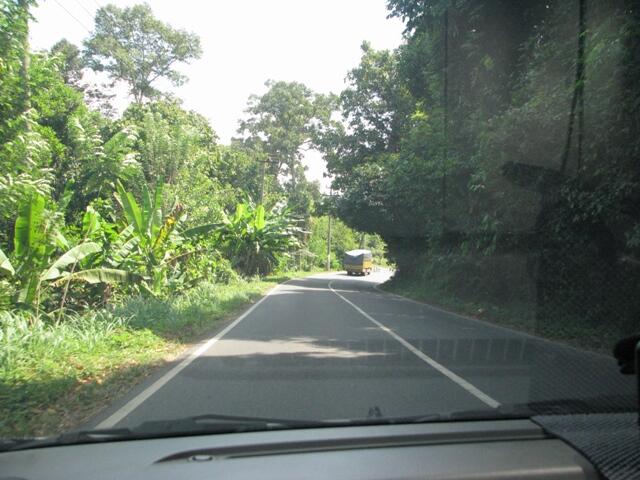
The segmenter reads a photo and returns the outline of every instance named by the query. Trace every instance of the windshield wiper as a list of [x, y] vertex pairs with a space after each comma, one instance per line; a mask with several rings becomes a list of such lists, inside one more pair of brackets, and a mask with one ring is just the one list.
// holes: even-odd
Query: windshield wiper
[[173, 434], [178, 433], [226, 433], [261, 430], [280, 429], [315, 426], [323, 424], [319, 421], [313, 421], [254, 417], [234, 416], [211, 414], [167, 420], [147, 421], [132, 430], [134, 434], [161, 433]]
[[395, 417], [386, 417], [377, 409], [377, 414], [366, 418], [326, 420], [298, 420], [210, 414], [176, 419], [147, 421], [136, 427], [73, 431], [52, 437], [25, 439], [5, 439], [0, 442], [0, 451], [16, 450], [84, 443], [92, 443], [127, 440], [223, 433], [235, 433], [255, 431], [301, 428], [381, 425], [476, 420], [489, 420], [527, 418], [537, 415], [589, 413], [609, 413], [633, 411], [633, 396], [624, 395], [594, 397], [581, 399], [571, 398], [515, 404], [506, 404], [494, 409], [490, 408], [413, 416]]
[[528, 418], [538, 415], [558, 415], [608, 413], [624, 413], [634, 411], [634, 399], [632, 395], [604, 395], [584, 398], [565, 398], [514, 404], [505, 404], [493, 409], [478, 409], [452, 412], [447, 414], [429, 415], [422, 417], [414, 417], [415, 422], [447, 421], [456, 420], [474, 420]]
[[380, 417], [363, 419], [345, 420], [342, 424], [349, 425], [374, 425], [412, 423], [428, 423], [473, 420], [527, 419], [537, 415], [562, 415], [592, 413], [625, 413], [634, 411], [634, 395], [604, 395], [584, 398], [565, 398], [514, 404], [503, 404], [496, 408], [489, 408], [466, 410], [413, 416], [397, 417]]
[[234, 433], [253, 431], [310, 427], [324, 425], [322, 421], [314, 421], [250, 417], [208, 414], [197, 416], [174, 419], [148, 421], [132, 428], [119, 428], [73, 431], [50, 437], [19, 439], [4, 439], [0, 445], [0, 451], [16, 450], [66, 445], [82, 443], [94, 443], [112, 441], [194, 435], [199, 434]]
[[105, 429], [67, 432], [56, 436], [46, 437], [21, 438], [11, 439], [3, 439], [0, 443], [0, 451], [7, 451], [72, 444], [79, 443], [90, 443], [104, 441], [119, 440], [125, 438], [131, 438], [132, 430], [127, 428], [119, 428], [115, 429]]
[[[351, 419], [334, 419], [317, 421], [261, 418], [257, 417], [241, 417], [211, 414], [175, 419], [147, 421], [134, 428], [119, 428], [73, 431], [50, 437], [19, 439], [3, 439], [0, 445], [0, 451], [8, 451], [88, 443], [172, 437], [211, 434], [236, 433], [256, 431], [305, 428], [384, 425], [433, 422], [451, 420], [449, 414], [436, 414], [423, 416], [389, 417], [380, 416]], [[492, 410], [484, 410], [484, 415], [491, 415]], [[478, 411], [479, 416], [483, 411]]]

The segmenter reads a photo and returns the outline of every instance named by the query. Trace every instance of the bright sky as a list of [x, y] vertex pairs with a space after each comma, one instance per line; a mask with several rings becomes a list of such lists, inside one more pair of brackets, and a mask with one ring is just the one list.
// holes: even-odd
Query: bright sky
[[[186, 108], [195, 110], [208, 118], [223, 143], [227, 143], [235, 133], [250, 94], [261, 94], [265, 92], [264, 82], [268, 79], [302, 82], [314, 91], [322, 93], [339, 93], [344, 87], [345, 74], [359, 62], [361, 41], [368, 40], [376, 49], [393, 49], [400, 44], [403, 25], [396, 19], [388, 19], [384, 0], [150, 0], [155, 16], [175, 27], [195, 32], [201, 38], [203, 53], [201, 59], [179, 69], [189, 77], [189, 82], [172, 91], [183, 100]], [[93, 26], [93, 17], [97, 8], [108, 3], [104, 0], [41, 0], [39, 7], [32, 11], [37, 22], [31, 26], [32, 49], [48, 49], [62, 37], [80, 46]], [[322, 180], [324, 163], [317, 152], [310, 152], [305, 159], [308, 178]], [[122, 7], [141, 2], [131, 0], [113, 0], [115, 5]]]

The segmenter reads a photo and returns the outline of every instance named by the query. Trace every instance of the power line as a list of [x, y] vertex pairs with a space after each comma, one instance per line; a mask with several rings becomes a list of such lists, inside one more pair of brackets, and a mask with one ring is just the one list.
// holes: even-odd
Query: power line
[[71, 17], [89, 33], [91, 33], [90, 29], [86, 27], [86, 25], [82, 22], [75, 16], [65, 7], [57, 0], [54, 0], [56, 4], [57, 4]]
[[89, 17], [93, 19], [93, 15], [84, 5], [80, 0], [74, 0], [89, 16]]
[[102, 8], [102, 6], [97, 0], [93, 0], [93, 1], [96, 5], [98, 8]]

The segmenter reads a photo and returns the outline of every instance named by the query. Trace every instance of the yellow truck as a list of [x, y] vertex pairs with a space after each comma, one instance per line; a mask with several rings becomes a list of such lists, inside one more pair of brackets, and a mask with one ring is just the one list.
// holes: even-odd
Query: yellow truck
[[373, 268], [373, 259], [371, 251], [363, 249], [354, 250], [345, 252], [343, 260], [343, 265], [348, 275], [366, 275], [370, 274]]

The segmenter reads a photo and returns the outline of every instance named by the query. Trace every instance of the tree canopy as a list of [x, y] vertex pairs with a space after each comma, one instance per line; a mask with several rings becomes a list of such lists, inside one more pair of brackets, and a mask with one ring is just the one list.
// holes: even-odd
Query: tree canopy
[[[405, 21], [405, 40], [396, 51], [376, 51], [364, 44], [360, 64], [347, 75], [348, 85], [338, 99], [343, 120], [326, 128], [319, 142], [339, 193], [337, 210], [351, 227], [381, 234], [399, 268], [397, 281], [410, 281], [439, 296], [500, 305], [530, 304], [541, 326], [558, 319], [605, 328], [598, 320], [625, 303], [625, 312], [616, 318], [621, 329], [633, 330], [640, 303], [620, 298], [639, 298], [633, 291], [640, 275], [637, 269], [640, 211], [636, 206], [640, 189], [637, 160], [640, 83], [637, 56], [640, 46], [638, 11], [629, 1], [588, 2], [487, 0], [479, 1], [389, 0], [390, 15]], [[591, 294], [598, 284], [609, 286], [596, 297]]]
[[241, 136], [239, 140], [244, 146], [259, 154], [263, 163], [261, 176], [285, 179], [285, 190], [291, 204], [296, 212], [303, 215], [309, 215], [312, 209], [314, 196], [317, 201], [318, 186], [306, 181], [304, 166], [301, 162], [305, 152], [312, 148], [319, 129], [328, 122], [335, 104], [333, 96], [327, 96], [314, 93], [304, 85], [298, 82], [266, 81], [268, 91], [261, 96], [253, 95], [249, 98], [246, 111], [247, 117], [240, 122], [238, 132]]
[[154, 98], [160, 93], [153, 85], [160, 79], [165, 79], [177, 86], [183, 84], [187, 79], [174, 68], [177, 63], [186, 62], [201, 57], [200, 38], [195, 34], [173, 28], [169, 25], [155, 18], [149, 5], [145, 3], [122, 9], [110, 4], [97, 10], [95, 18], [95, 30], [85, 42], [87, 65], [97, 71], [105, 71], [115, 79], [127, 83], [131, 94], [137, 103]]

